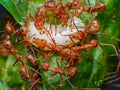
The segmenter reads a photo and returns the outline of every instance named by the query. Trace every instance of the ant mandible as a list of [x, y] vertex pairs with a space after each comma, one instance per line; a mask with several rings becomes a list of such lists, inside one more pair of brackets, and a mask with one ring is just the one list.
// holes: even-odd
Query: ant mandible
[[33, 42], [37, 45], [39, 49], [44, 49], [46, 47], [47, 43], [48, 42], [44, 39], [42, 39], [34, 37], [33, 40]]

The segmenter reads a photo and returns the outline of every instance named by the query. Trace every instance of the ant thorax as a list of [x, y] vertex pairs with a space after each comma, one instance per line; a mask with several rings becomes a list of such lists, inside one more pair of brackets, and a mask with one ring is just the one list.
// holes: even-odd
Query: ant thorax
[[[68, 46], [66, 45], [72, 44], [72, 42], [70, 38], [69, 39], [69, 35], [79, 31], [84, 31], [84, 29], [82, 28], [75, 28], [78, 27], [83, 27], [84, 25], [81, 19], [76, 17], [73, 17], [73, 18], [68, 20], [68, 26], [66, 27], [62, 27], [61, 24], [56, 26], [55, 25], [51, 25], [47, 23], [44, 24], [44, 28], [41, 30], [39, 30], [35, 27], [34, 22], [30, 22], [28, 30], [27, 37], [31, 37], [30, 39], [29, 40], [33, 45], [38, 46], [33, 42], [33, 38], [37, 38], [46, 40], [48, 42], [46, 43], [53, 44], [52, 38], [53, 39], [56, 45], [63, 45]], [[76, 43], [80, 40], [74, 40], [76, 39], [72, 40]], [[74, 25], [75, 23], [76, 27]], [[73, 19], [73, 21], [71, 20]], [[57, 32], [56, 30], [57, 28]], [[30, 36], [34, 36], [32, 37]]]

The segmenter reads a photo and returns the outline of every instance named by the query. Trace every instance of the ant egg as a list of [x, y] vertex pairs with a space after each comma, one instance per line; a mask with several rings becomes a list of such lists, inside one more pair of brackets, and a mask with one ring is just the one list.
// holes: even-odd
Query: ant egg
[[[51, 25], [47, 23], [44, 24], [44, 29], [40, 30], [40, 31], [36, 29], [35, 24], [34, 26], [34, 22], [30, 22], [29, 25], [28, 30], [27, 37], [29, 37], [33, 35], [35, 35], [28, 40], [34, 45], [38, 47], [33, 41], [34, 36], [35, 38], [44, 39], [48, 42], [46, 43], [53, 44], [53, 40], [54, 40], [56, 45], [66, 45], [66, 46], [70, 44], [72, 44], [72, 42], [69, 36], [70, 34], [80, 31], [84, 31], [84, 29], [79, 27], [83, 27], [84, 25], [81, 19], [80, 19], [76, 17], [72, 17], [72, 18], [68, 20], [68, 26], [66, 27], [62, 27], [61, 25], [57, 25], [57, 29], [55, 25]], [[76, 44], [79, 40], [77, 40], [73, 39]], [[72, 28], [70, 27], [71, 25], [72, 27]], [[77, 27], [79, 28], [74, 28]]]

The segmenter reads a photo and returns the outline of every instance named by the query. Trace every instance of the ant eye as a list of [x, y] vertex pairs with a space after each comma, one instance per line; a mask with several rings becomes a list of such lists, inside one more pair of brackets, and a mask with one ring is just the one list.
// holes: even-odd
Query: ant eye
[[40, 41], [43, 42], [45, 40], [41, 39]]
[[74, 2], [74, 6], [77, 6], [77, 2]]
[[75, 6], [77, 6], [76, 2], [74, 5]]
[[81, 30], [78, 30], [78, 32], [81, 32]]

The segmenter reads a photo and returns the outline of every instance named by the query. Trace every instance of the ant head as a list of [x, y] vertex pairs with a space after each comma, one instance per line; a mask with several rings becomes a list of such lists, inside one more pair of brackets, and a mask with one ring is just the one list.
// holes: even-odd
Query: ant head
[[99, 22], [97, 20], [93, 20], [90, 22], [90, 26], [91, 25], [94, 27], [100, 27]]
[[57, 5], [55, 1], [49, 1], [47, 2], [43, 5], [47, 8], [56, 8]]
[[42, 18], [38, 17], [37, 17], [34, 23], [35, 27], [39, 30], [42, 30], [44, 27], [44, 21], [40, 19]]
[[68, 1], [67, 6], [70, 10], [72, 5], [72, 4], [73, 3], [69, 2]]
[[45, 8], [43, 7], [38, 7], [37, 10], [37, 14], [38, 16], [42, 16], [45, 11]]
[[13, 28], [12, 23], [9, 22], [9, 20], [6, 24], [5, 29], [6, 27], [6, 30]]
[[69, 16], [67, 12], [66, 14], [65, 12], [61, 14], [61, 18], [68, 19]]
[[104, 12], [106, 9], [106, 5], [104, 3], [100, 3], [100, 2], [96, 4], [96, 9], [101, 12]]
[[75, 12], [76, 16], [78, 16], [78, 15], [83, 13], [84, 9], [83, 7], [79, 7], [78, 10], [77, 8]]
[[43, 44], [47, 44], [47, 41], [44, 39], [40, 39], [40, 42]]
[[80, 0], [73, 0], [72, 3], [72, 8], [77, 8], [80, 2], [78, 1]]
[[45, 48], [47, 44], [47, 41], [45, 39], [41, 39], [39, 38], [33, 37], [33, 42], [41, 49]]
[[5, 41], [4, 42], [4, 47], [8, 49], [11, 49], [12, 45], [11, 41], [9, 40]]
[[30, 60], [34, 60], [35, 59], [33, 55], [31, 53], [27, 53], [26, 59]]
[[23, 56], [17, 55], [16, 56], [16, 57], [19, 62], [20, 60], [23, 66], [22, 58], [23, 60]]
[[50, 64], [46, 62], [45, 61], [42, 65], [42, 70], [44, 71], [48, 71], [48, 70], [50, 66]]
[[22, 35], [26, 35], [27, 33], [27, 28], [26, 27], [24, 28], [20, 28], [20, 32]]
[[94, 48], [98, 46], [98, 41], [93, 39], [93, 40], [90, 41], [90, 43], [92, 46]]
[[73, 77], [77, 75], [78, 71], [79, 70], [75, 67], [69, 67], [68, 74], [70, 77]]
[[98, 24], [98, 21], [97, 20], [93, 20], [90, 22], [93, 26], [94, 25]]

